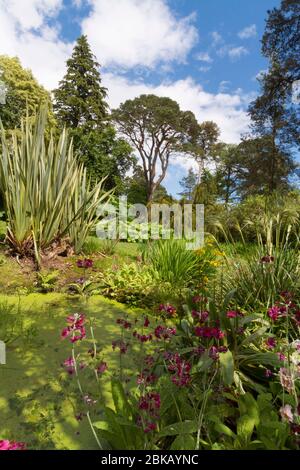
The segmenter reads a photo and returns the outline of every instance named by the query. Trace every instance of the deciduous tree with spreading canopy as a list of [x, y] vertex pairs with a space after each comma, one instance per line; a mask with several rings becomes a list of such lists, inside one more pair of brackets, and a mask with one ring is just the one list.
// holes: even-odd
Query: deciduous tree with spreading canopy
[[24, 69], [20, 61], [17, 57], [11, 57], [4, 55], [0, 55], [0, 80], [3, 84], [5, 91], [5, 103], [0, 104], [0, 117], [2, 124], [6, 131], [9, 131], [19, 127], [21, 123], [21, 119], [25, 117], [28, 111], [29, 116], [35, 114], [41, 105], [47, 103], [48, 109], [48, 121], [51, 126], [55, 124], [50, 95], [46, 89], [38, 83], [29, 69]]
[[177, 102], [167, 97], [160, 97], [149, 94], [124, 102], [119, 108], [113, 111], [113, 119], [120, 133], [126, 137], [128, 141], [137, 152], [142, 162], [143, 173], [147, 188], [147, 203], [152, 203], [155, 191], [165, 178], [171, 157], [186, 151], [185, 145], [192, 137], [198, 128], [198, 123], [193, 113], [189, 111], [181, 111]]

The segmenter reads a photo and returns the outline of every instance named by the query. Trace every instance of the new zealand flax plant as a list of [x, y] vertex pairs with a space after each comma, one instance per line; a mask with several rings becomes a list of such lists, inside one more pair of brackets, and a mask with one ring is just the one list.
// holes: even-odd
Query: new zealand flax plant
[[47, 122], [47, 109], [43, 106], [34, 119], [27, 117], [22, 121], [21, 130], [17, 130], [7, 137], [0, 121], [1, 130], [0, 189], [3, 195], [7, 220], [7, 241], [14, 253], [23, 256], [35, 256], [38, 263], [41, 252], [51, 250], [51, 246], [56, 245], [66, 239], [76, 253], [80, 251], [89, 233], [98, 220], [97, 211], [98, 204], [109, 201], [110, 192], [103, 192], [103, 180], [92, 186], [89, 181], [84, 166], [78, 162], [73, 152], [73, 146], [66, 129], [62, 130], [58, 138], [45, 133]]

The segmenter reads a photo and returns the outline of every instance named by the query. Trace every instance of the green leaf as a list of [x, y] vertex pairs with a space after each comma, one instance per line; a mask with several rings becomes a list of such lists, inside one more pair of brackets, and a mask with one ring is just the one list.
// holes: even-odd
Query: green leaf
[[239, 418], [237, 422], [237, 431], [238, 437], [242, 439], [243, 442], [247, 442], [250, 441], [255, 425], [255, 419], [252, 417], [248, 415], [244, 415]]
[[187, 421], [175, 423], [164, 428], [159, 434], [160, 437], [189, 434], [196, 432], [197, 432], [198, 428], [198, 423], [196, 420], [192, 421], [187, 420]]
[[215, 420], [217, 421], [215, 425], [215, 429], [216, 431], [229, 437], [236, 438], [236, 436], [234, 432], [227, 426], [220, 421], [221, 420]]
[[195, 444], [195, 439], [192, 435], [188, 434], [179, 434], [173, 442], [171, 446], [171, 450], [195, 450], [196, 442]]
[[93, 426], [97, 429], [105, 431], [109, 431], [110, 429], [109, 423], [106, 421], [98, 421], [93, 423]]
[[251, 393], [245, 393], [247, 394], [241, 396], [239, 400], [239, 407], [241, 418], [245, 415], [249, 416], [254, 422], [254, 426], [258, 426], [260, 422], [258, 403], [257, 402], [254, 398]]
[[233, 357], [231, 351], [228, 350], [226, 353], [221, 353], [220, 355], [220, 359], [221, 371], [225, 386], [226, 385], [231, 385], [233, 381], [234, 375], [234, 362]]
[[131, 410], [123, 387], [120, 381], [112, 378], [111, 385], [113, 402], [117, 413], [119, 413], [124, 416], [128, 416], [127, 417], [131, 416]]

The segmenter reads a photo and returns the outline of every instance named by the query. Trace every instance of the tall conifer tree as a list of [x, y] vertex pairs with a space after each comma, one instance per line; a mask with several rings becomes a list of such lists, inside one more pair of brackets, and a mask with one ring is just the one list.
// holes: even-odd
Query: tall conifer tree
[[117, 138], [115, 129], [110, 123], [108, 106], [106, 102], [107, 90], [103, 87], [99, 70], [100, 66], [89, 45], [86, 36], [80, 36], [77, 41], [71, 57], [67, 62], [67, 70], [63, 79], [59, 82], [59, 86], [54, 92], [54, 110], [60, 126], [69, 128], [73, 139], [75, 150], [80, 161], [84, 163], [91, 178], [96, 181], [106, 176], [105, 185], [107, 190], [116, 187], [116, 192], [121, 192], [125, 175], [134, 162], [130, 145], [123, 139]]
[[86, 131], [99, 130], [103, 129], [107, 116], [108, 106], [105, 100], [107, 95], [106, 90], [102, 85], [99, 69], [100, 66], [95, 57], [92, 53], [86, 36], [82, 36], [78, 38], [71, 57], [67, 61], [67, 71], [64, 77], [59, 83], [58, 89], [54, 90], [54, 96], [55, 100], [54, 109], [58, 119], [61, 124], [73, 129], [82, 128]]

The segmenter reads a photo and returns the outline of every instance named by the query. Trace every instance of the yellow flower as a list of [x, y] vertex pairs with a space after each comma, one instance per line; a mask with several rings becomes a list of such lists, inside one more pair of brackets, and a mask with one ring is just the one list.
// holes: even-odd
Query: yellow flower
[[212, 266], [217, 267], [221, 264], [220, 263], [219, 261], [210, 261], [210, 263], [208, 263]]
[[214, 253], [217, 257], [218, 256], [224, 257], [225, 255], [225, 253], [224, 252], [217, 249], [217, 250], [214, 251]]

